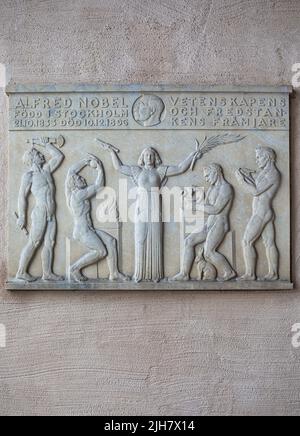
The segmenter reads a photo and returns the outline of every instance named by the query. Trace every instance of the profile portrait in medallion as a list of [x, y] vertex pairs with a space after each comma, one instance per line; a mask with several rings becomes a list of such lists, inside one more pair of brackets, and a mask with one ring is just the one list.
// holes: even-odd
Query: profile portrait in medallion
[[157, 125], [162, 122], [162, 117], [164, 113], [165, 109], [165, 105], [162, 99], [155, 95], [143, 95], [137, 99], [133, 106], [133, 117], [136, 122], [140, 125], [144, 127], [152, 127]]

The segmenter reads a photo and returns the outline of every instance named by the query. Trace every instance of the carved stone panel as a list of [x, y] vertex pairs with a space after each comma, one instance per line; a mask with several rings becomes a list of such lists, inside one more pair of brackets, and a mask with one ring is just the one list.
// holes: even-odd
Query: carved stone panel
[[82, 86], [12, 86], [8, 88], [10, 112], [9, 177], [9, 273], [7, 288], [13, 290], [45, 289], [128, 290], [196, 290], [291, 289], [290, 173], [289, 88], [252, 87], [238, 88], [139, 86], [100, 87], [86, 85]]

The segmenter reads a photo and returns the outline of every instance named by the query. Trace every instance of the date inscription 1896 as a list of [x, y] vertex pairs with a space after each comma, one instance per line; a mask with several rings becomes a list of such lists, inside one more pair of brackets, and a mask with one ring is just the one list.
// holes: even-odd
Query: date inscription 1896
[[[229, 129], [239, 129], [285, 130], [289, 128], [288, 109], [288, 98], [283, 95], [271, 95], [239, 94], [230, 96], [219, 94], [215, 95], [202, 93], [196, 94], [159, 94], [140, 97], [140, 94], [116, 94], [107, 96], [96, 93], [83, 96], [65, 93], [48, 96], [12, 96], [10, 130], [32, 129], [37, 130], [42, 128], [57, 129], [126, 129], [130, 128], [141, 129], [150, 127], [154, 129]], [[145, 107], [152, 107], [156, 117], [151, 124], [143, 121], [141, 113]]]

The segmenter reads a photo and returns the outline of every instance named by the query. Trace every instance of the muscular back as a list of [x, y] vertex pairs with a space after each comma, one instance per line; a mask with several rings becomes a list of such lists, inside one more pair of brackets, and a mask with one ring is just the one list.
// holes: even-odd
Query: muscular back
[[90, 199], [84, 198], [85, 191], [84, 189], [77, 191], [73, 192], [70, 197], [69, 206], [73, 216], [74, 220], [74, 238], [76, 239], [80, 238], [80, 235], [84, 234], [89, 231], [94, 229], [91, 216], [91, 204]]
[[73, 216], [76, 221], [84, 220], [88, 214], [89, 216], [91, 212], [91, 203], [89, 199], [83, 199], [78, 191], [71, 194], [70, 203], [70, 208]]

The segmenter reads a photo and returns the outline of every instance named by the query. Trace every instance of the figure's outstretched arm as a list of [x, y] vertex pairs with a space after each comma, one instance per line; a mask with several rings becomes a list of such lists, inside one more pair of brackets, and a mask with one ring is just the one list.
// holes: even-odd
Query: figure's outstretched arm
[[27, 207], [28, 205], [27, 200], [28, 194], [29, 194], [32, 182], [32, 177], [31, 173], [27, 173], [23, 176], [22, 180], [18, 199], [18, 214], [19, 212], [18, 224], [21, 229], [24, 229], [26, 225], [27, 215]]
[[117, 152], [113, 149], [109, 149], [110, 153], [114, 168], [122, 174], [127, 176], [131, 176], [132, 174], [132, 166], [124, 165], [119, 156]]
[[65, 157], [63, 153], [55, 146], [49, 142], [48, 138], [42, 138], [42, 140], [40, 146], [44, 147], [46, 150], [51, 156], [51, 158], [49, 162], [45, 165], [46, 169], [47, 167], [51, 173], [55, 172], [61, 164]]
[[[193, 152], [183, 161], [178, 165], [176, 166], [169, 166], [167, 172], [166, 176], [169, 177], [180, 175], [186, 172], [191, 166], [195, 157], [196, 157], [197, 153]], [[201, 156], [198, 157], [201, 158]]]

